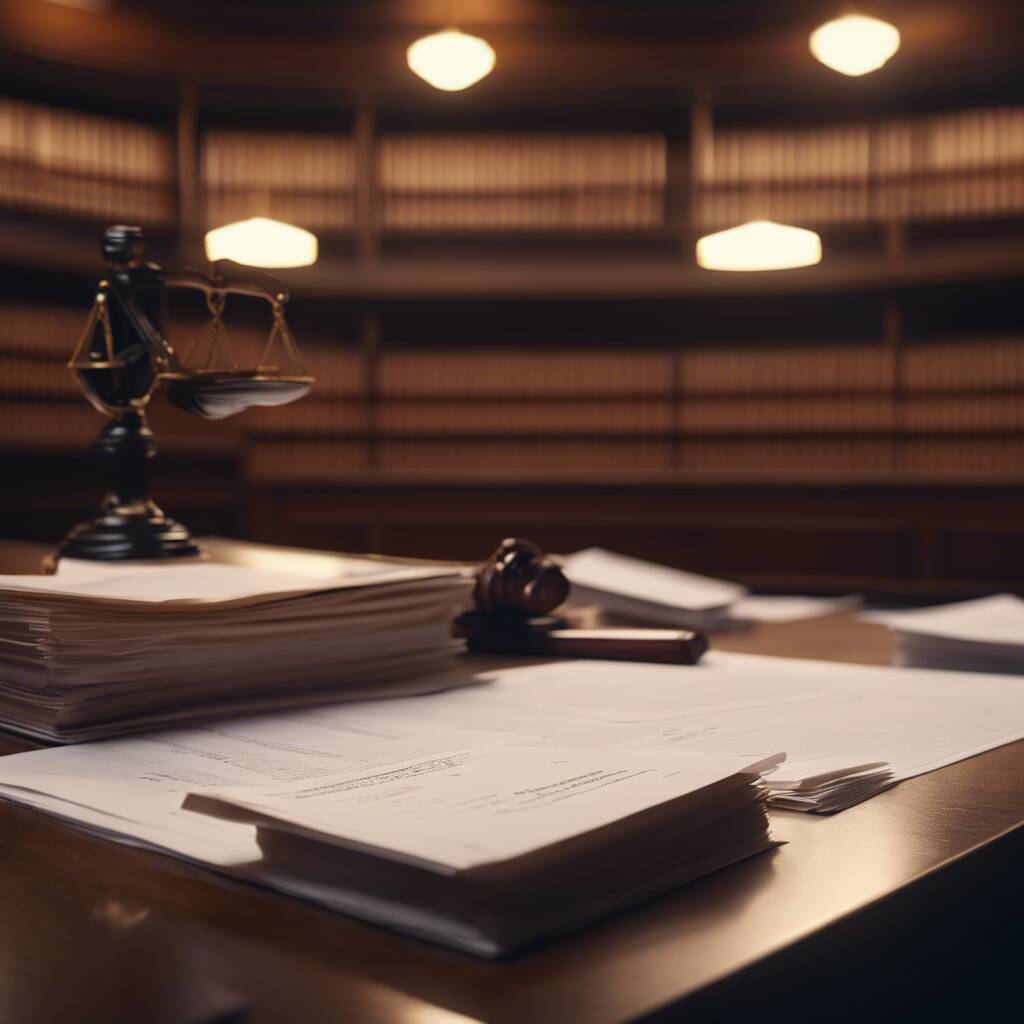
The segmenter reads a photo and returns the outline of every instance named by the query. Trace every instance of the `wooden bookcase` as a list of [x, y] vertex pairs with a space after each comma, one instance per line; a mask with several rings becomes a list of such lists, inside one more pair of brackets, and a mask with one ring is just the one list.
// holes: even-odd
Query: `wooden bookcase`
[[[269, 113], [232, 105], [191, 85], [135, 111], [83, 94], [71, 112], [14, 89], [0, 103], [0, 262], [8, 268], [0, 297], [0, 414], [5, 465], [17, 481], [7, 532], [52, 540], [53, 518], [38, 517], [24, 446], [73, 460], [98, 424], [61, 368], [80, 327], [99, 265], [94, 247], [106, 220], [141, 219], [161, 262], [197, 262], [207, 226], [260, 213], [307, 225], [322, 239], [319, 265], [285, 275], [293, 292], [294, 327], [319, 384], [312, 397], [290, 408], [253, 412], [212, 429], [157, 405], [154, 416], [174, 464], [188, 464], [205, 436], [239, 483], [232, 493], [210, 486], [200, 516], [264, 539], [474, 557], [504, 532], [526, 532], [557, 548], [594, 542], [771, 587], [960, 593], [1022, 584], [1024, 564], [997, 551], [1020, 550], [1024, 449], [1024, 313], [1016, 295], [1024, 263], [1018, 237], [1024, 218], [1024, 106], [905, 110], [856, 118], [747, 124], [734, 112], [719, 113], [706, 92], [604, 105], [599, 95], [558, 109], [477, 105], [468, 113], [404, 109], [395, 99], [311, 104], [284, 95]], [[758, 214], [813, 227], [822, 233], [827, 258], [819, 267], [773, 274], [717, 275], [695, 267], [691, 250], [696, 236]], [[239, 309], [231, 325], [241, 350], [256, 349], [261, 328], [252, 311]], [[202, 329], [199, 309], [183, 309], [172, 326], [183, 336]]]

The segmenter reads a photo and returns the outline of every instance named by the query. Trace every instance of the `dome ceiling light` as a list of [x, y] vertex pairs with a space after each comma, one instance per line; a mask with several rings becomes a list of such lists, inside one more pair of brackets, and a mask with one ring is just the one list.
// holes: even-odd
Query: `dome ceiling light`
[[900, 33], [894, 25], [876, 18], [859, 14], [848, 14], [819, 26], [811, 35], [809, 41], [810, 50], [814, 57], [829, 68], [848, 76], [860, 76], [879, 69], [896, 53], [900, 46]]
[[308, 266], [316, 262], [318, 254], [318, 242], [316, 236], [307, 230], [284, 222], [262, 217], [254, 217], [210, 230], [205, 237], [206, 258], [211, 262], [221, 259], [228, 259], [244, 265], [266, 268], [290, 268]]
[[764, 220], [753, 220], [738, 226], [702, 237], [696, 244], [696, 261], [700, 266], [710, 270], [727, 271], [760, 271], [789, 269], [814, 265], [822, 261], [821, 237], [814, 231]]
[[421, 38], [410, 45], [407, 50], [407, 61], [410, 69], [435, 88], [446, 91], [461, 91], [473, 85], [488, 75], [495, 66], [496, 58], [495, 51], [486, 40], [462, 32], [453, 27]]

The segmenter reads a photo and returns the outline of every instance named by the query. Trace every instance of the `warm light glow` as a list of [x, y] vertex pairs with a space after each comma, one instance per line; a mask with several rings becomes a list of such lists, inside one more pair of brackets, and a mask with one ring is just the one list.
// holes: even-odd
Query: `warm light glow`
[[434, 87], [447, 91], [456, 91], [465, 89], [482, 79], [493, 70], [496, 58], [494, 50], [485, 40], [453, 29], [449, 29], [419, 39], [407, 48], [407, 61], [410, 69]]
[[316, 236], [304, 229], [269, 218], [254, 217], [210, 230], [205, 237], [205, 247], [208, 260], [230, 259], [238, 263], [256, 267], [279, 268], [309, 266], [317, 261], [318, 245]]
[[707, 269], [725, 271], [755, 271], [788, 269], [816, 264], [822, 259], [821, 238], [813, 231], [763, 220], [756, 220], [700, 238], [696, 246], [696, 259], [698, 264]]
[[896, 27], [882, 20], [864, 15], [849, 14], [822, 25], [811, 34], [809, 42], [811, 53], [822, 63], [830, 68], [846, 75], [857, 76], [879, 69], [896, 53], [900, 45], [900, 33]]
[[60, 6], [77, 8], [85, 10], [97, 12], [102, 11], [109, 5], [107, 0], [50, 0], [50, 2]]

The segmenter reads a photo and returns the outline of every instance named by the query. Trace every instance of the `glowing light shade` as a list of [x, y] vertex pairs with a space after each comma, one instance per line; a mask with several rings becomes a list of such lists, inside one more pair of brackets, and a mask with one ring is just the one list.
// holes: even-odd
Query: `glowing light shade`
[[484, 78], [494, 68], [496, 60], [495, 50], [484, 40], [453, 28], [422, 37], [407, 48], [407, 62], [411, 70], [437, 89], [448, 91], [457, 91], [465, 89]]
[[696, 259], [698, 264], [707, 269], [725, 271], [752, 271], [779, 270], [814, 265], [822, 259], [821, 239], [818, 234], [810, 230], [763, 220], [756, 220], [700, 238], [696, 246]]
[[254, 217], [210, 230], [205, 237], [205, 249], [208, 260], [229, 259], [244, 265], [268, 268], [282, 268], [308, 266], [316, 262], [318, 254], [318, 242], [316, 236], [302, 228], [269, 218]]
[[857, 14], [849, 14], [823, 24], [812, 33], [809, 40], [810, 50], [814, 57], [829, 68], [849, 76], [860, 76], [880, 68], [898, 51], [900, 44], [900, 33], [894, 25], [876, 18]]

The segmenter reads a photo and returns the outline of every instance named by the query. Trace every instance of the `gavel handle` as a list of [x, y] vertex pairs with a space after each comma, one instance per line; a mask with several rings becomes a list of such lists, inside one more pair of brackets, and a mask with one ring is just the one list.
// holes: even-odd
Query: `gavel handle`
[[469, 649], [480, 652], [616, 660], [696, 665], [709, 646], [703, 634], [682, 630], [656, 629], [554, 629], [547, 631], [524, 631], [513, 636], [507, 633], [483, 631], [469, 634]]

